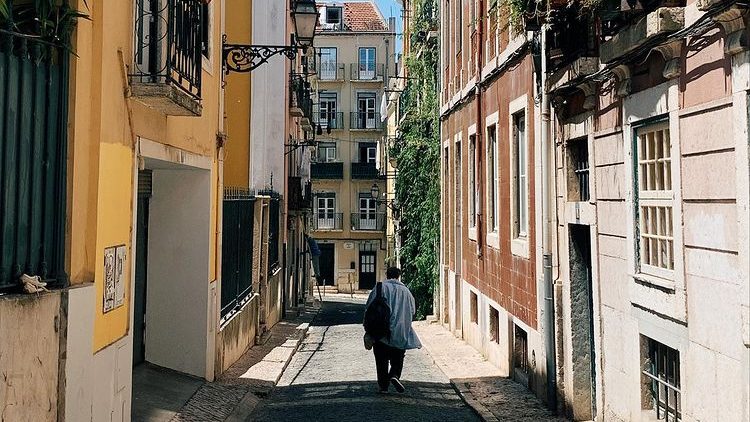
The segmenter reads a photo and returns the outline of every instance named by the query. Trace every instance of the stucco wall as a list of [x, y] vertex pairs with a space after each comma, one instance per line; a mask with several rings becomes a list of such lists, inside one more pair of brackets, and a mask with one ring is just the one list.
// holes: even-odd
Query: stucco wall
[[64, 292], [58, 291], [36, 295], [13, 295], [0, 297], [0, 367], [0, 419], [10, 421], [56, 421], [58, 417], [58, 366], [60, 362], [60, 324], [64, 324], [64, 317], [61, 321], [61, 296]]
[[251, 347], [255, 344], [255, 339], [257, 332], [259, 297], [255, 294], [238, 313], [219, 330], [217, 337], [216, 363], [217, 375], [225, 371]]

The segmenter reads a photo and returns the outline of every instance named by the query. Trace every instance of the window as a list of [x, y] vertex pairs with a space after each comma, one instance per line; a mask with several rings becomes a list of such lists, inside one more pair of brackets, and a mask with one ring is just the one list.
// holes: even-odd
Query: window
[[454, 33], [453, 35], [455, 39], [455, 52], [456, 54], [460, 53], [462, 48], [463, 26], [463, 0], [459, 0], [455, 2], [456, 6], [455, 15], [455, 22]]
[[372, 198], [370, 191], [359, 194], [359, 227], [355, 227], [360, 230], [377, 230], [377, 204], [376, 200]]
[[469, 201], [469, 214], [470, 227], [476, 227], [477, 223], [477, 211], [478, 193], [476, 175], [477, 160], [476, 149], [476, 135], [469, 135], [469, 158], [470, 162], [469, 169], [469, 184], [471, 191]]
[[374, 164], [376, 161], [377, 148], [377, 144], [373, 142], [359, 142], [359, 156], [358, 158], [360, 163], [370, 163]]
[[335, 143], [319, 143], [317, 149], [317, 158], [318, 162], [332, 162], [336, 161], [337, 155], [337, 149]]
[[587, 138], [580, 138], [580, 139], [569, 141], [568, 146], [568, 199], [575, 202], [586, 201], [590, 200], [589, 171], [588, 142]]
[[331, 24], [342, 24], [342, 8], [338, 7], [332, 7], [328, 6], [326, 9], [325, 20], [326, 18], [326, 23]]
[[478, 322], [478, 296], [475, 292], [471, 291], [470, 294], [470, 318], [471, 322], [477, 324]]
[[320, 68], [318, 74], [321, 80], [333, 80], [337, 79], [337, 71], [338, 67], [337, 60], [337, 49], [332, 47], [323, 47], [319, 49], [320, 59]]
[[674, 268], [673, 237], [673, 201], [671, 161], [671, 142], [667, 122], [640, 128], [636, 130], [637, 188], [637, 230], [640, 271], [653, 275], [667, 278], [671, 277]]
[[375, 79], [376, 59], [376, 49], [372, 47], [359, 47], [358, 70], [358, 79], [363, 80], [368, 80]]
[[355, 129], [375, 129], [377, 124], [376, 101], [376, 93], [359, 93], [357, 96], [357, 108], [355, 124]]
[[317, 197], [317, 227], [320, 229], [332, 229], [336, 228], [336, 198], [334, 192], [327, 192], [325, 193], [319, 193]]
[[500, 332], [499, 331], [499, 311], [490, 305], [489, 310], [489, 335], [490, 341], [495, 343], [499, 343]]
[[643, 362], [642, 377], [643, 399], [642, 408], [653, 412], [657, 419], [671, 422], [681, 421], [680, 365], [680, 356], [678, 351], [645, 336], [641, 336], [641, 353]]
[[340, 126], [337, 120], [337, 93], [333, 92], [321, 91], [319, 94], [319, 118], [318, 122], [323, 128], [327, 128], [330, 124], [330, 128], [339, 128]]
[[527, 332], [517, 325], [514, 326], [513, 362], [516, 376], [520, 376], [520, 378], [525, 378], [529, 373], [528, 345]]
[[488, 230], [491, 232], [498, 232], [499, 213], [498, 170], [497, 144], [496, 138], [497, 134], [497, 125], [492, 125], [487, 128], [487, 187], [488, 209]]
[[526, 238], [528, 233], [528, 173], [527, 144], [525, 124], [525, 112], [520, 112], [512, 115], [513, 136], [512, 134], [513, 180], [513, 238]]

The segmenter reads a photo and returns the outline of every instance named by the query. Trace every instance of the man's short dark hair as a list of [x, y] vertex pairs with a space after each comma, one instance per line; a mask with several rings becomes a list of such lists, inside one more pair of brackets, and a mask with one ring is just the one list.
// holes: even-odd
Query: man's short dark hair
[[401, 270], [399, 268], [395, 267], [389, 267], [386, 272], [386, 277], [389, 279], [399, 279], [401, 274]]

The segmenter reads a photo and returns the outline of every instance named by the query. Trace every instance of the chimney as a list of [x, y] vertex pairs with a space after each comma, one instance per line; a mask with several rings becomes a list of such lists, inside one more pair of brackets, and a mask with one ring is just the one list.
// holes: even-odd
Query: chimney
[[388, 20], [388, 29], [393, 33], [397, 32], [396, 31], [396, 17], [389, 17]]

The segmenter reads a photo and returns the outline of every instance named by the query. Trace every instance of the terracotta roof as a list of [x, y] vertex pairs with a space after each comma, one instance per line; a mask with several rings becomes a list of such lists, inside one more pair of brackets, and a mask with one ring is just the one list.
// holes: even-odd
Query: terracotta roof
[[387, 26], [376, 7], [373, 3], [367, 2], [346, 2], [344, 5], [344, 22], [351, 31], [383, 31], [387, 30]]

